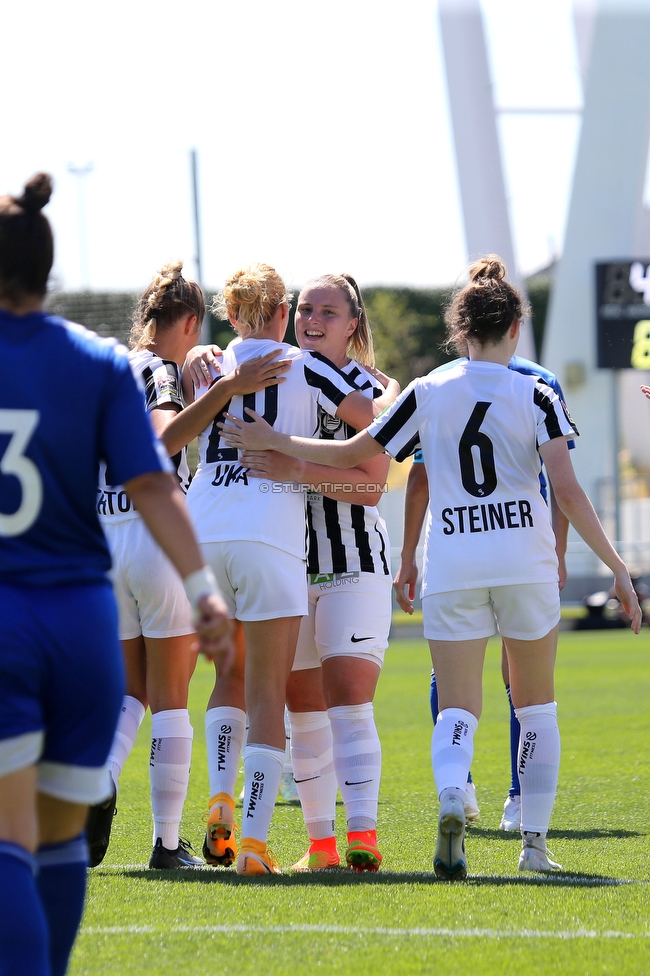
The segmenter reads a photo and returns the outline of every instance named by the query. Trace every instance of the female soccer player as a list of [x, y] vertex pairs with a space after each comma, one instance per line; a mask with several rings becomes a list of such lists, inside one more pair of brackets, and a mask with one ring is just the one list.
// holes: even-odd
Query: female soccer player
[[[307, 612], [307, 590], [305, 574], [305, 504], [302, 486], [249, 478], [249, 470], [222, 441], [218, 416], [199, 441], [200, 463], [187, 497], [205, 554], [223, 584], [232, 615], [243, 623], [246, 644], [245, 699], [250, 725], [244, 757], [245, 789], [241, 848], [236, 869], [241, 874], [265, 874], [279, 871], [265, 845], [284, 761], [285, 739], [283, 715], [287, 680], [293, 661], [300, 620]], [[272, 386], [257, 396], [257, 406], [278, 430], [312, 433], [317, 429], [317, 405], [321, 406], [336, 426], [336, 417], [358, 428], [366, 426], [373, 414], [375, 406], [344, 373], [322, 358], [282, 344], [283, 355], [293, 363], [281, 386]], [[255, 265], [232, 274], [223, 291], [220, 307], [240, 336], [223, 353], [222, 372], [226, 374], [239, 363], [277, 347], [285, 335], [289, 309], [285, 286], [275, 270], [266, 265]], [[225, 783], [211, 799], [208, 836], [220, 842], [229, 839], [233, 830], [234, 780], [228, 789]], [[234, 708], [221, 734], [231, 757], [237, 753], [231, 726], [237, 718]], [[255, 405], [256, 397], [234, 397], [229, 409], [243, 418], [245, 407]], [[239, 716], [237, 741], [243, 741], [243, 711]], [[374, 400], [378, 412], [383, 401]]]
[[[178, 834], [189, 778], [193, 732], [187, 708], [189, 682], [196, 662], [195, 641], [190, 608], [177, 573], [152, 538], [121, 486], [109, 486], [102, 478], [97, 509], [112, 553], [112, 577], [118, 604], [121, 640], [126, 674], [126, 692], [108, 764], [115, 787], [135, 739], [148, 704], [152, 715], [149, 771], [153, 820], [153, 849], [148, 867], [166, 869], [202, 865]], [[204, 297], [199, 285], [184, 278], [180, 260], [164, 266], [154, 277], [136, 306], [130, 339], [132, 368], [144, 385], [146, 405], [154, 431], [170, 451], [181, 490], [185, 493], [190, 482], [186, 445], [228, 400], [224, 394], [258, 389], [254, 364], [245, 367], [180, 417], [184, 404], [180, 370], [187, 354], [197, 343], [205, 311]], [[101, 862], [107, 849], [115, 805], [116, 788], [110, 801], [92, 809], [88, 829], [92, 866]], [[273, 374], [282, 373], [287, 366], [274, 361]]]
[[95, 510], [100, 459], [105, 461], [114, 481], [120, 482], [184, 580], [203, 646], [226, 670], [230, 659], [229, 622], [212, 575], [204, 566], [179, 490], [155, 441], [127, 360], [113, 344], [42, 310], [53, 257], [53, 240], [49, 223], [41, 212], [51, 196], [51, 178], [41, 173], [27, 184], [21, 197], [0, 197], [0, 354], [5, 365], [0, 401], [3, 453], [0, 462], [0, 896], [0, 969], [9, 976], [63, 976], [83, 909], [87, 856], [84, 829], [88, 805], [104, 800], [109, 792], [105, 764], [123, 695], [123, 677], [115, 603], [107, 574], [111, 560]]
[[[307, 494], [309, 615], [302, 620], [294, 666], [286, 689], [291, 721], [291, 746], [294, 774], [310, 840], [309, 850], [293, 867], [299, 870], [316, 870], [337, 865], [340, 861], [333, 829], [337, 784], [345, 804], [348, 829], [346, 863], [358, 870], [377, 870], [382, 860], [376, 837], [378, 795], [381, 770], [381, 747], [374, 719], [373, 699], [387, 644], [391, 618], [390, 547], [386, 527], [376, 508], [388, 472], [389, 458], [385, 453], [345, 472], [290, 459], [271, 452], [247, 457], [253, 473], [277, 481], [292, 480], [312, 487]], [[294, 324], [299, 347], [327, 358], [370, 398], [384, 394], [384, 387], [375, 376], [372, 340], [365, 307], [358, 285], [350, 275], [326, 275], [309, 282], [299, 296]], [[318, 436], [323, 439], [345, 439], [357, 432], [351, 426], [319, 410]], [[322, 683], [324, 703], [319, 700]]]
[[346, 442], [326, 444], [270, 431], [262, 419], [249, 412], [250, 424], [233, 417], [222, 428], [224, 440], [234, 448], [253, 450], [270, 448], [311, 461], [353, 465], [385, 450], [401, 461], [421, 445], [429, 478], [430, 496], [423, 582], [424, 632], [429, 641], [438, 686], [440, 713], [432, 738], [432, 764], [441, 804], [434, 867], [439, 877], [453, 879], [466, 877], [464, 796], [482, 698], [482, 668], [487, 639], [499, 629], [507, 648], [513, 701], [522, 730], [519, 769], [522, 797], [520, 870], [548, 871], [560, 868], [547, 857], [546, 836], [556, 790], [560, 749], [552, 681], [560, 615], [557, 561], [554, 536], [539, 488], [539, 452], [549, 476], [559, 505], [585, 541], [614, 574], [616, 590], [638, 634], [642, 616], [626, 566], [610, 544], [589, 501], [574, 477], [566, 440], [577, 433], [560, 400], [542, 381], [507, 369], [518, 340], [522, 308], [520, 296], [505, 279], [505, 267], [498, 257], [488, 256], [470, 267], [469, 283], [455, 294], [446, 316], [450, 342], [469, 351], [469, 361], [413, 381], [392, 406], [365, 431]]

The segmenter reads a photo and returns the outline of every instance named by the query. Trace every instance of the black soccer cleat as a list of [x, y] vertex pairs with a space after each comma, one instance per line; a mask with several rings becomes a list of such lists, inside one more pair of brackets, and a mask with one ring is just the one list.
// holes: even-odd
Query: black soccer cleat
[[179, 846], [173, 851], [166, 849], [162, 844], [162, 839], [158, 838], [149, 861], [149, 869], [157, 869], [172, 870], [182, 868], [195, 868], [204, 866], [203, 860], [193, 853], [193, 849], [190, 843], [186, 840], [179, 838]]
[[86, 824], [86, 833], [89, 852], [89, 867], [97, 867], [104, 858], [109, 846], [111, 830], [114, 817], [117, 813], [116, 804], [117, 791], [113, 784], [113, 792], [110, 798], [103, 803], [94, 805], [89, 808]]

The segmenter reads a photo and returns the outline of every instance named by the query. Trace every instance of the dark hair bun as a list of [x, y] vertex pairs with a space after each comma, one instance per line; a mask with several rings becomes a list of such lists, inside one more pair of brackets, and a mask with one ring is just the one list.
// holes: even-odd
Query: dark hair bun
[[502, 260], [496, 255], [490, 254], [480, 259], [471, 265], [469, 272], [470, 281], [476, 281], [481, 279], [504, 280], [508, 270]]
[[43, 209], [49, 201], [52, 194], [53, 188], [52, 178], [47, 173], [39, 173], [32, 177], [25, 185], [22, 197], [16, 199], [16, 203], [26, 211], [34, 213]]

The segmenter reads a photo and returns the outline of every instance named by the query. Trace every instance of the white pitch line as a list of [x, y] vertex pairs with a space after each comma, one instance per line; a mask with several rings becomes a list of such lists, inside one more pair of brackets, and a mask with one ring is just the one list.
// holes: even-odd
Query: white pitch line
[[82, 927], [80, 935], [143, 935], [192, 934], [196, 933], [215, 934], [256, 933], [269, 934], [317, 933], [347, 936], [424, 937], [542, 939], [570, 940], [575, 939], [626, 939], [649, 938], [650, 932], [633, 933], [608, 930], [601, 932], [585, 929], [571, 931], [517, 930], [434, 928], [413, 928], [359, 927], [328, 925], [300, 925], [272, 926], [236, 925], [212, 925], [198, 926], [180, 925], [165, 927], [143, 926], [132, 926]]

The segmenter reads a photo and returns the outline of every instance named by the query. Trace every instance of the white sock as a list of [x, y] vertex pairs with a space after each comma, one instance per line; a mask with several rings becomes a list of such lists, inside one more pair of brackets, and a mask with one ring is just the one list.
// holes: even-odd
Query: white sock
[[220, 706], [209, 709], [205, 716], [205, 728], [208, 770], [211, 798], [222, 792], [234, 798], [235, 787], [241, 753], [246, 732], [246, 713], [238, 708], [227, 706]]
[[521, 727], [518, 757], [518, 771], [521, 787], [521, 831], [546, 834], [556, 795], [560, 757], [560, 739], [557, 721], [557, 703], [552, 702], [515, 709]]
[[241, 833], [242, 837], [250, 837], [262, 842], [266, 843], [284, 764], [285, 750], [262, 744], [248, 744], [244, 750], [244, 768], [245, 786]]
[[443, 790], [452, 788], [461, 792], [464, 797], [468, 775], [473, 757], [473, 740], [478, 724], [477, 718], [471, 712], [457, 708], [448, 708], [441, 711], [433, 730], [431, 748], [432, 765], [437, 792], [440, 799]]
[[193, 732], [187, 708], [160, 711], [152, 716], [152, 738], [149, 765], [152, 809], [154, 821], [153, 844], [161, 837], [164, 848], [174, 851], [178, 846], [178, 832], [188, 786], [191, 757]]
[[378, 799], [381, 771], [381, 747], [374, 719], [374, 711], [372, 701], [362, 704], [331, 707], [327, 712], [332, 728], [334, 764], [339, 787], [345, 805], [348, 831], [376, 829]]
[[337, 783], [333, 760], [333, 749], [331, 725], [326, 711], [289, 713], [291, 724], [291, 755], [295, 779], [309, 838], [314, 841], [335, 835], [335, 818]]
[[134, 745], [139, 728], [143, 720], [146, 709], [139, 700], [131, 696], [125, 696], [107, 763], [108, 768], [114, 783], [117, 786], [123, 767]]

